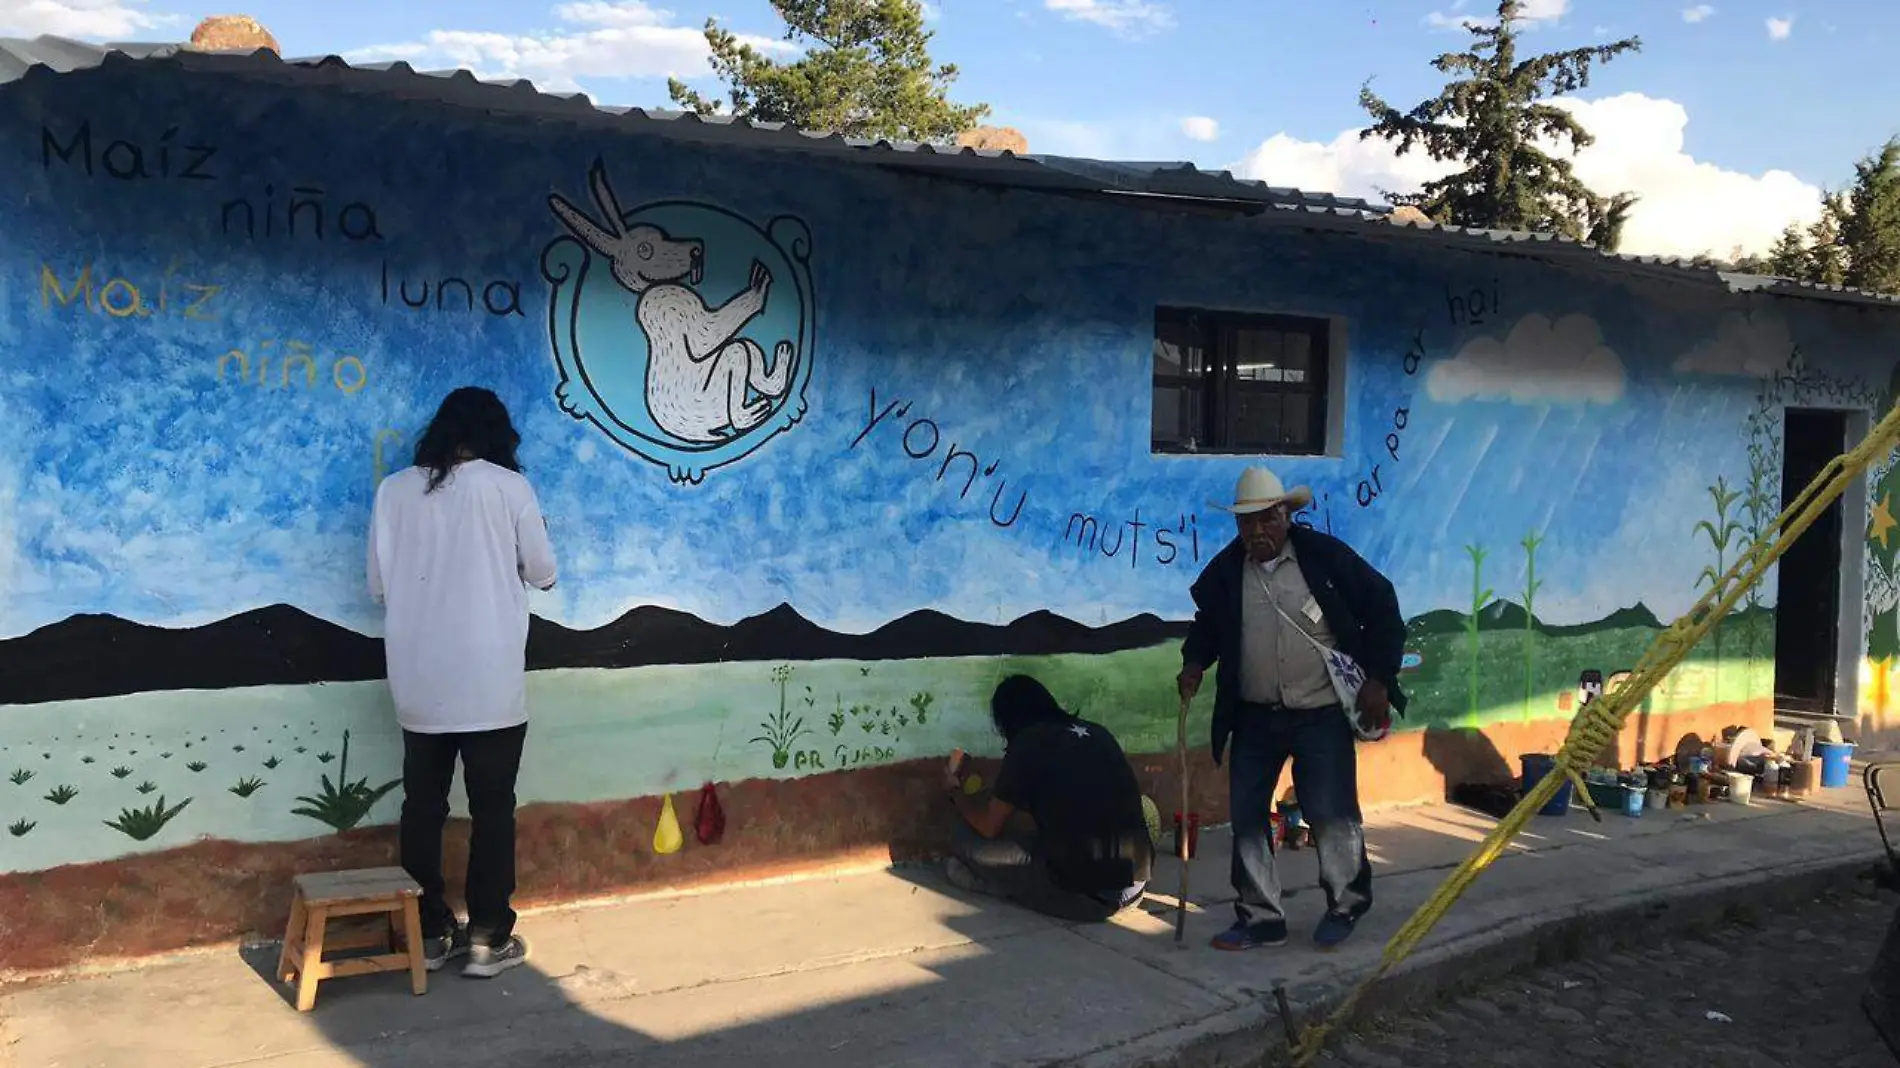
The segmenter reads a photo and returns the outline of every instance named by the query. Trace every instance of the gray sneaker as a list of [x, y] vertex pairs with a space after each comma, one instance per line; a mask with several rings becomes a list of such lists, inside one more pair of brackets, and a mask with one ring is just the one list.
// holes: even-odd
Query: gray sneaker
[[469, 936], [465, 926], [458, 924], [449, 934], [424, 940], [424, 952], [426, 968], [431, 972], [440, 971], [450, 960], [467, 955], [470, 950]]
[[516, 935], [499, 947], [477, 944], [470, 945], [468, 952], [469, 958], [462, 971], [464, 977], [479, 978], [491, 978], [527, 962], [529, 954], [529, 946], [525, 939]]
[[961, 859], [956, 857], [950, 857], [945, 862], [945, 874], [947, 879], [954, 887], [967, 893], [988, 895], [990, 889], [983, 878]]

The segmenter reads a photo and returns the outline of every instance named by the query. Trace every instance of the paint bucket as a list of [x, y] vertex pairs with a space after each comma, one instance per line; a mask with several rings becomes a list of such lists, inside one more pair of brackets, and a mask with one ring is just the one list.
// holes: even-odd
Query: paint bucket
[[[1554, 757], [1548, 754], [1526, 754], [1521, 756], [1522, 780], [1523, 792], [1528, 793], [1546, 776], [1553, 773], [1556, 767]], [[1540, 816], [1562, 816], [1567, 814], [1574, 786], [1567, 776], [1552, 797], [1539, 811]]]
[[1725, 773], [1728, 789], [1728, 798], [1731, 802], [1746, 806], [1752, 803], [1753, 776], [1742, 772], [1732, 771]]
[[[1198, 844], [1199, 814], [1190, 812], [1187, 816], [1186, 848], [1187, 858], [1192, 859], [1197, 856]], [[1177, 811], [1174, 815], [1174, 837], [1172, 855], [1177, 857], [1181, 856], [1182, 826], [1182, 814]]]
[[1645, 789], [1639, 786], [1632, 785], [1623, 787], [1624, 792], [1623, 809], [1625, 815], [1631, 817], [1640, 817], [1643, 813], [1645, 802]]
[[1665, 787], [1649, 787], [1645, 792], [1645, 800], [1646, 808], [1653, 810], [1662, 810], [1666, 808], [1669, 802], [1669, 788]]
[[1821, 764], [1820, 785], [1822, 789], [1834, 789], [1846, 787], [1849, 783], [1851, 774], [1851, 764], [1855, 744], [1850, 742], [1817, 742], [1814, 747]]

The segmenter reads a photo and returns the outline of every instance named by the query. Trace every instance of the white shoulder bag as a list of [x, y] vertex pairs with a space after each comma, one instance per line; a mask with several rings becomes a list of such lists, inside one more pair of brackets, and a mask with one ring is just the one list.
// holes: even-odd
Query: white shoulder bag
[[1277, 600], [1269, 593], [1267, 599], [1284, 622], [1310, 643], [1321, 656], [1343, 711], [1355, 735], [1359, 740], [1371, 742], [1382, 740], [1389, 732], [1391, 726], [1370, 727], [1365, 724], [1357, 709], [1357, 697], [1366, 680], [1365, 671], [1352, 657], [1341, 651], [1324, 646], [1280, 608]]

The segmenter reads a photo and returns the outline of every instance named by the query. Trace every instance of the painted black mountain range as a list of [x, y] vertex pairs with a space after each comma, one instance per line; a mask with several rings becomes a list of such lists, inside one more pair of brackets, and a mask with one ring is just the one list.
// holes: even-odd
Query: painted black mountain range
[[[373, 680], [384, 676], [383, 642], [284, 605], [274, 605], [195, 628], [166, 629], [102, 615], [76, 616], [0, 644], [0, 704], [25, 704], [156, 691]], [[1146, 614], [1095, 629], [1048, 612], [1036, 612], [1004, 625], [975, 624], [932, 611], [911, 613], [864, 635], [839, 634], [812, 623], [786, 604], [726, 627], [666, 608], [641, 607], [598, 629], [579, 632], [536, 617], [531, 620], [528, 654], [529, 670], [584, 667], [611, 668], [734, 661], [894, 660], [942, 657], [1112, 653], [1180, 639], [1187, 626]]]

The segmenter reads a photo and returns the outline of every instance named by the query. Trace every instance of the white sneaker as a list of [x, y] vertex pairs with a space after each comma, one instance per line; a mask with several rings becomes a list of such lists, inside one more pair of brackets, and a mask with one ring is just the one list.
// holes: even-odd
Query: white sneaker
[[517, 935], [512, 937], [499, 948], [481, 944], [474, 944], [469, 947], [468, 962], [463, 966], [462, 975], [472, 978], [492, 978], [508, 970], [526, 963], [529, 956], [529, 946], [525, 939]]

